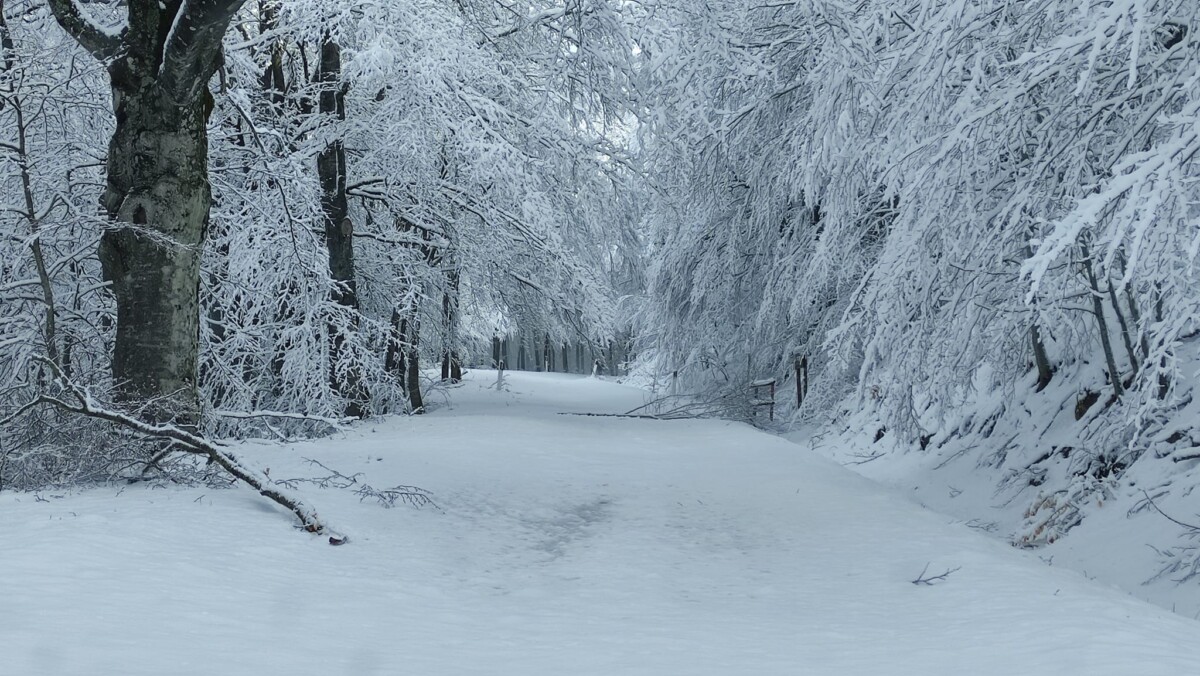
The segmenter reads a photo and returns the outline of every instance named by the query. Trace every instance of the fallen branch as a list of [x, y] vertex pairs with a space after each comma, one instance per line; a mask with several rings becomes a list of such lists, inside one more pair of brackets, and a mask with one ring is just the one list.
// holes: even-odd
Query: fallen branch
[[[234, 477], [248, 485], [264, 497], [284, 507], [297, 517], [305, 531], [313, 533], [325, 533], [328, 529], [320, 520], [315, 510], [298, 498], [290, 496], [271, 486], [269, 476], [245, 466], [234, 453], [192, 432], [171, 424], [151, 424], [121, 412], [98, 405], [86, 391], [64, 376], [56, 364], [48, 359], [40, 358], [55, 374], [58, 383], [74, 402], [61, 398], [43, 394], [24, 406], [8, 420], [39, 405], [50, 405], [64, 411], [106, 421], [152, 438], [169, 440], [181, 446], [183, 451], [204, 456]], [[346, 541], [339, 536], [330, 536], [331, 545], [336, 540]]]
[[915, 579], [910, 582], [918, 586], [932, 586], [938, 582], [947, 580], [949, 575], [959, 570], [962, 567], [957, 567], [949, 569], [938, 575], [926, 577], [927, 572], [930, 564], [927, 563], [921, 574]]
[[848, 460], [843, 463], [845, 465], [861, 465], [878, 459], [884, 456], [886, 454], [880, 451], [876, 451], [872, 453], [855, 453], [850, 455], [856, 460]]
[[[1160, 550], [1148, 544], [1160, 557], [1163, 562], [1159, 571], [1146, 582], [1152, 581], [1181, 572], [1183, 577], [1173, 578], [1174, 583], [1181, 584], [1200, 576], [1200, 546], [1191, 544]], [[1195, 542], [1200, 537], [1200, 526], [1182, 521], [1169, 515], [1161, 509], [1147, 491], [1143, 490], [1144, 500], [1130, 510], [1130, 514], [1140, 510], [1147, 504], [1169, 521], [1186, 529], [1179, 536]]]
[[[653, 400], [626, 412], [624, 416], [635, 417], [646, 415], [654, 419], [691, 419], [717, 417], [722, 418], [743, 419], [749, 416], [746, 408], [747, 402], [741, 393], [728, 393], [709, 400], [697, 400], [690, 396], [680, 395], [667, 395]], [[652, 414], [644, 414], [638, 412], [648, 408], [658, 411]]]
[[1183, 522], [1167, 514], [1162, 510], [1158, 506], [1151, 496], [1144, 490], [1142, 490], [1145, 499], [1153, 509], [1166, 519], [1184, 528], [1193, 533], [1200, 533], [1200, 526], [1195, 525]]
[[392, 508], [399, 502], [406, 503], [418, 508], [429, 506], [440, 511], [440, 507], [434, 502], [430, 491], [414, 486], [400, 485], [385, 489], [378, 489], [361, 481], [362, 473], [346, 475], [314, 459], [304, 458], [307, 463], [329, 472], [327, 476], [319, 477], [284, 479], [275, 481], [290, 488], [300, 483], [306, 483], [321, 488], [332, 488], [346, 490], [354, 488], [354, 493], [363, 501], [372, 498], [385, 508]]
[[664, 420], [669, 420], [672, 418], [663, 418], [659, 416], [646, 414], [636, 414], [598, 413], [576, 412], [560, 412], [559, 415], [568, 415], [592, 417], [606, 417], [629, 418], [643, 419]]
[[333, 429], [339, 429], [344, 425], [359, 420], [354, 417], [332, 418], [300, 413], [261, 410], [248, 412], [213, 410], [207, 414], [218, 417], [244, 420], [266, 418], [272, 418], [323, 423]]

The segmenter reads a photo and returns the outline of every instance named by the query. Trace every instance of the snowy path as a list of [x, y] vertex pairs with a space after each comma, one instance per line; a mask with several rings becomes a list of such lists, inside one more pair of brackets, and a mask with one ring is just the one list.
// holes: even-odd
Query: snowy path
[[[379, 487], [408, 482], [432, 490], [442, 510], [382, 509], [344, 493], [313, 490], [307, 496], [354, 541], [337, 549], [291, 528], [286, 516], [243, 490], [104, 489], [39, 500], [30, 495], [0, 494], [0, 674], [7, 676], [225, 674], [523, 674], [830, 674], [1174, 676], [1200, 673], [1200, 625], [1051, 567], [912, 504], [797, 446], [738, 424], [715, 421], [663, 421], [556, 415], [561, 411], [621, 411], [642, 403], [637, 391], [577, 377], [513, 373], [508, 394], [485, 389], [487, 373], [454, 392], [454, 405], [420, 418], [379, 421], [334, 440], [250, 449], [277, 477], [314, 474], [299, 458], [313, 457]], [[958, 567], [943, 584], [925, 587], [909, 583], [928, 565], [931, 574]]]

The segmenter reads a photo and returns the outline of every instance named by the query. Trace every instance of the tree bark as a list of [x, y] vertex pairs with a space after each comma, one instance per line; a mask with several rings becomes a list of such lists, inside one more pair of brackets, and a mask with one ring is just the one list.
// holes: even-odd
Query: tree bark
[[393, 308], [389, 326], [389, 337], [385, 357], [385, 370], [394, 376], [401, 385], [402, 389], [406, 378], [406, 364], [404, 356], [404, 338], [405, 325], [399, 308]]
[[211, 195], [207, 176], [205, 114], [198, 103], [180, 108], [164, 104], [161, 97], [144, 88], [117, 96], [118, 123], [108, 157], [109, 176], [104, 208], [117, 224], [102, 235], [99, 254], [105, 280], [109, 282], [117, 304], [117, 328], [112, 365], [113, 375], [123, 398], [146, 401], [166, 398], [172, 411], [151, 412], [151, 418], [196, 422], [199, 406], [195, 384], [198, 354], [200, 254], [207, 226]]
[[[334, 301], [357, 310], [359, 306], [355, 277], [353, 243], [353, 227], [348, 215], [348, 204], [346, 192], [347, 165], [344, 144], [340, 138], [335, 138], [318, 156], [317, 164], [322, 193], [322, 205], [325, 239], [329, 255], [330, 274], [338, 285], [334, 292]], [[333, 40], [325, 36], [321, 43], [316, 83], [321, 87], [319, 97], [319, 111], [322, 115], [335, 117], [338, 121], [345, 121], [344, 89], [340, 83], [341, 75], [340, 46]]]
[[442, 381], [453, 383], [461, 382], [462, 376], [461, 357], [457, 350], [459, 316], [458, 316], [460, 280], [458, 269], [452, 269], [447, 272], [446, 285], [442, 298], [443, 336], [443, 346], [441, 376]]
[[1050, 364], [1046, 349], [1043, 341], [1040, 335], [1040, 331], [1036, 323], [1030, 325], [1030, 336], [1038, 377], [1036, 385], [1036, 391], [1040, 392], [1051, 382], [1053, 375], [1053, 370]]
[[[331, 300], [352, 310], [357, 324], [359, 305], [356, 286], [353, 245], [353, 225], [349, 216], [346, 190], [347, 164], [344, 144], [340, 137], [336, 137], [318, 154], [317, 167], [322, 196], [321, 200], [325, 241], [329, 257], [329, 272], [335, 284]], [[330, 372], [330, 386], [347, 400], [345, 414], [351, 417], [365, 416], [368, 396], [360, 375], [353, 366], [344, 366], [347, 336], [343, 327], [330, 326], [331, 339]], [[345, 121], [344, 87], [341, 83], [340, 46], [326, 34], [320, 44], [316, 83], [320, 86], [318, 108], [320, 114]]]
[[1103, 307], [1103, 293], [1099, 287], [1087, 246], [1082, 244], [1084, 273], [1089, 283], [1094, 315], [1097, 321], [1101, 344], [1114, 389], [1114, 393], [1118, 399], [1124, 395], [1124, 386], [1116, 361]]
[[[271, 105], [278, 109], [282, 107], [286, 99], [287, 86], [283, 62], [284, 46], [282, 39], [276, 39], [271, 44], [268, 63], [265, 67], [261, 79], [261, 85], [268, 94]], [[278, 4], [272, 0], [258, 0], [259, 34], [274, 30], [278, 23]]]
[[1130, 331], [1129, 325], [1121, 308], [1115, 289], [1112, 284], [1111, 280], [1107, 280], [1108, 288], [1108, 296], [1120, 329], [1123, 342], [1133, 375], [1137, 376], [1140, 366], [1140, 361], [1136, 352]]
[[190, 0], [181, 14], [182, 0], [129, 0], [128, 27], [120, 36], [110, 36], [89, 23], [70, 0], [51, 0], [50, 5], [59, 24], [93, 55], [108, 60], [116, 123], [107, 158], [108, 176], [103, 206], [113, 224], [102, 235], [98, 256], [118, 309], [112, 368], [119, 398], [142, 404], [149, 419], [193, 425], [199, 420], [199, 403], [196, 381], [199, 340], [199, 263], [212, 201], [207, 172], [207, 119], [214, 102], [206, 84], [221, 62], [220, 43], [231, 19], [244, 0]]
[[[1050, 363], [1044, 342], [1040, 334], [1036, 316], [1030, 326], [1030, 339], [1038, 375], [1035, 391], [1040, 392], [1048, 386], [1053, 377], [1053, 369]], [[1026, 261], [1033, 256], [1031, 245], [1026, 244], [1023, 249], [1023, 256]], [[1028, 234], [1032, 237], [1032, 232]]]
[[411, 411], [414, 415], [424, 413], [423, 398], [420, 387], [419, 346], [419, 324], [415, 317], [409, 320], [401, 320], [401, 330], [408, 348], [403, 352], [403, 370], [405, 374], [405, 386], [409, 399]]

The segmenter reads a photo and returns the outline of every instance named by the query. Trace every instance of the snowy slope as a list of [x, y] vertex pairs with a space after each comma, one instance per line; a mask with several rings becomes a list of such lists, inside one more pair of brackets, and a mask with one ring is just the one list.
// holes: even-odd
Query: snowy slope
[[[345, 492], [311, 489], [305, 496], [353, 540], [341, 548], [294, 529], [288, 516], [244, 490], [109, 488], [60, 496], [0, 494], [0, 675], [74, 674], [858, 674], [997, 674], [1180, 675], [1198, 672], [1198, 624], [1061, 570], [938, 516], [799, 446], [736, 423], [558, 415], [563, 411], [622, 412], [643, 402], [638, 390], [573, 376], [510, 373], [508, 393], [487, 389], [494, 376], [483, 372], [452, 393], [452, 400], [427, 416], [376, 421], [332, 439], [286, 446], [259, 444], [242, 449], [280, 479], [321, 473], [301, 459], [314, 458], [380, 488], [403, 482], [432, 490], [440, 509], [382, 508]], [[933, 587], [911, 583], [927, 566], [929, 574], [958, 569]]]
[[[784, 436], [894, 490], [900, 495], [998, 539], [1032, 549], [1048, 565], [1067, 568], [1193, 619], [1200, 618], [1200, 583], [1188, 574], [1200, 570], [1198, 540], [1178, 522], [1198, 523], [1195, 487], [1200, 484], [1200, 464], [1188, 434], [1200, 411], [1195, 393], [1183, 398], [1190, 403], [1158, 421], [1136, 445], [1117, 435], [1115, 441], [1093, 433], [1097, 425], [1120, 423], [1101, 410], [1095, 418], [1074, 419], [1080, 387], [1071, 381], [1056, 382], [1042, 392], [1035, 392], [1031, 377], [1027, 387], [1011, 393], [979, 387], [967, 403], [941, 419], [930, 415], [921, 424], [931, 432], [926, 450], [891, 433], [875, 434], [884, 427], [875, 413], [865, 406], [835, 424], [797, 426]], [[1130, 465], [1098, 477], [1096, 457], [1120, 457]], [[1178, 444], [1160, 442], [1180, 431]], [[1099, 381], [1088, 386], [1097, 391], [1103, 384], [1102, 374], [1095, 374]], [[1200, 369], [1200, 358], [1185, 370]]]

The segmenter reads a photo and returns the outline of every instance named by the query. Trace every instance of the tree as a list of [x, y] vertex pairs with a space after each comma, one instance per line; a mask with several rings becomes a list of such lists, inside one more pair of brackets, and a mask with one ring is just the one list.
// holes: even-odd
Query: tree
[[[0, 357], [0, 418], [7, 417], [54, 383], [47, 361], [80, 383], [102, 392], [109, 389], [112, 308], [95, 255], [100, 233], [95, 213], [100, 194], [103, 140], [111, 126], [111, 112], [96, 92], [105, 92], [107, 77], [101, 64], [80, 52], [74, 40], [62, 32], [44, 3], [0, 2]], [[112, 444], [96, 435], [96, 426], [45, 408], [10, 424], [0, 424], [0, 487], [35, 488], [107, 476], [113, 465]]]
[[[1115, 0], [1103, 3], [910, 0], [790, 3], [713, 0], [700, 6], [666, 1], [646, 27], [641, 53], [653, 66], [654, 115], [638, 120], [637, 133], [657, 189], [648, 195], [649, 287], [636, 316], [645, 372], [679, 372], [689, 390], [746, 397], [742, 368], [753, 359], [754, 377], [782, 376], [795, 355], [812, 355], [814, 388], [801, 413], [812, 422], [829, 414], [853, 428], [886, 426], [889, 436], [952, 457], [971, 457], [1013, 490], [1033, 485], [1052, 497], [1029, 507], [1062, 506], [1032, 520], [1025, 541], [1057, 537], [1135, 462], [1144, 465], [1192, 442], [1186, 405], [1196, 397], [1191, 371], [1198, 308], [1196, 216], [1200, 107], [1200, 5], [1188, 0]], [[1044, 485], [1024, 480], [1057, 464]], [[1070, 444], [1050, 441], [1069, 428]]]
[[200, 262], [211, 206], [206, 125], [214, 102], [207, 83], [221, 63], [221, 42], [230, 21], [244, 0], [131, 0], [127, 5], [127, 25], [114, 36], [86, 18], [72, 0], [49, 1], [58, 23], [90, 54], [108, 63], [116, 126], [108, 150], [104, 209], [112, 223], [102, 236], [98, 254], [117, 305], [117, 323], [111, 370], [121, 399], [144, 406], [144, 414], [152, 420], [197, 424], [200, 410], [197, 386]]
[[[347, 199], [347, 161], [344, 141], [337, 135], [317, 156], [317, 169], [320, 182], [325, 244], [328, 250], [330, 275], [334, 283], [333, 301], [350, 309], [355, 323], [360, 309], [355, 274], [353, 238], [353, 223], [350, 217]], [[346, 119], [345, 86], [342, 82], [341, 48], [333, 35], [326, 32], [321, 35], [315, 81], [319, 88], [318, 112], [342, 122]], [[346, 366], [342, 356], [347, 340], [344, 329], [331, 324], [332, 343], [329, 374], [334, 388], [347, 399], [346, 416], [361, 417], [365, 414], [367, 394], [363, 388], [362, 377], [352, 365]]]

